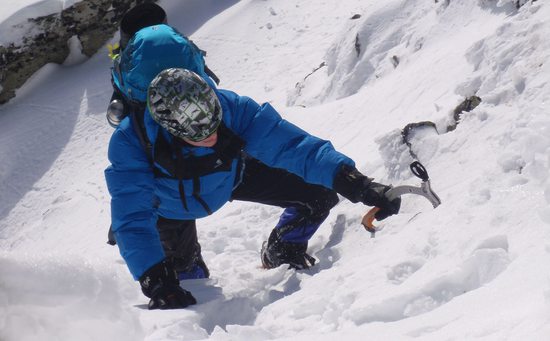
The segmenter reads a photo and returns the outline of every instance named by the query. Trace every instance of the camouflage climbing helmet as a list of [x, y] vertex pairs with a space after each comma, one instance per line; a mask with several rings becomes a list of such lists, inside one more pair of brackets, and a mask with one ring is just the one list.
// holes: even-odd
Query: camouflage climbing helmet
[[217, 130], [222, 118], [222, 112], [220, 103], [214, 91], [205, 80], [192, 71], [179, 68], [170, 68], [160, 72], [149, 85], [147, 95], [147, 104], [153, 119], [161, 126], [174, 136], [195, 141], [201, 141], [213, 134]]

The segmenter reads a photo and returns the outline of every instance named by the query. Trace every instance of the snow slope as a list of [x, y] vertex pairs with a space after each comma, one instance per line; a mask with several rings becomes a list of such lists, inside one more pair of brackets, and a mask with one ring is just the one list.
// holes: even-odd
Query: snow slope
[[[428, 120], [436, 123], [437, 131], [418, 133], [412, 139], [412, 149], [427, 168], [443, 204], [435, 210], [422, 197], [404, 196], [401, 213], [382, 222], [384, 229], [372, 240], [359, 223], [367, 208], [342, 200], [310, 242], [309, 250], [320, 262], [312, 271], [296, 272], [280, 268], [267, 271], [260, 268], [259, 248], [282, 212], [279, 208], [233, 202], [209, 218], [199, 221], [199, 236], [212, 279], [181, 282], [200, 302], [189, 309], [172, 311], [146, 311], [146, 301], [115, 249], [105, 244], [109, 218], [109, 202], [102, 171], [107, 166], [106, 149], [111, 130], [103, 117], [110, 96], [109, 61], [104, 50], [81, 65], [48, 65], [35, 75], [9, 104], [0, 107], [0, 340], [333, 340], [337, 338], [349, 340], [550, 340], [550, 277], [546, 266], [550, 261], [550, 107], [550, 41], [550, 6], [541, 0], [516, 9], [513, 1], [374, 1], [358, 0], [336, 1], [291, 0], [187, 1], [166, 0], [159, 2], [169, 11], [169, 20], [208, 52], [207, 63], [222, 80], [221, 86], [272, 104], [289, 120], [325, 139], [356, 160], [359, 169], [381, 182], [396, 184], [418, 184], [407, 168], [412, 159], [399, 133], [406, 124]], [[447, 132], [455, 108], [465, 97], [477, 94], [483, 102], [471, 112], [463, 114], [456, 130]]]

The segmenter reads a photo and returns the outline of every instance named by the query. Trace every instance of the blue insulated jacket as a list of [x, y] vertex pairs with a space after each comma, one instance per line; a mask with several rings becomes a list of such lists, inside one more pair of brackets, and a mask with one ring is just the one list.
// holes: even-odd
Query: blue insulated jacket
[[[155, 177], [152, 166], [132, 126], [131, 117], [127, 117], [114, 132], [109, 145], [108, 156], [111, 164], [105, 171], [107, 185], [111, 195], [112, 227], [121, 253], [136, 280], [148, 269], [165, 258], [156, 227], [157, 216], [162, 216], [166, 218], [187, 220], [205, 217], [207, 213], [204, 208], [192, 195], [193, 184], [191, 180], [184, 180], [185, 193], [188, 211], [183, 208], [178, 187], [178, 180], [173, 178]], [[270, 104], [259, 105], [251, 99], [226, 90], [216, 90], [222, 106], [224, 125], [246, 142], [244, 152], [270, 166], [284, 169], [301, 177], [307, 182], [332, 188], [334, 176], [342, 164], [355, 165], [352, 160], [334, 149], [331, 143], [313, 136], [282, 118]], [[234, 159], [230, 170], [205, 175], [200, 178], [200, 196], [208, 205], [212, 211], [219, 210], [230, 198], [233, 190], [238, 181], [237, 166], [238, 160]], [[148, 112], [145, 113], [145, 126], [149, 139], [154, 144], [159, 134], [163, 134], [168, 139], [172, 139], [165, 130], [153, 121]], [[183, 155], [205, 155], [213, 152], [212, 148], [187, 146], [182, 148]]]

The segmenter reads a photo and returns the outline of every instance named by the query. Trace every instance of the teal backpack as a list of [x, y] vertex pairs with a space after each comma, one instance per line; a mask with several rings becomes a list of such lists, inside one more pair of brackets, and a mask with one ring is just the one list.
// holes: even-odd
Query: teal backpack
[[153, 3], [144, 3], [129, 10], [122, 19], [120, 27], [120, 46], [110, 47], [110, 55], [113, 60], [111, 75], [114, 93], [107, 114], [108, 122], [114, 127], [118, 126], [121, 120], [133, 111], [142, 113], [145, 108], [147, 89], [153, 78], [162, 70], [175, 67], [188, 69], [198, 74], [213, 86], [220, 82], [217, 76], [206, 66], [204, 58], [206, 52], [200, 49], [189, 39], [167, 24], [165, 11], [159, 6]]
[[158, 73], [167, 68], [183, 68], [193, 71], [208, 81], [209, 77], [205, 70], [205, 64], [202, 52], [189, 40], [167, 24], [160, 24], [143, 28], [134, 34], [120, 55], [115, 58], [112, 73], [114, 86], [121, 91], [128, 100], [142, 102], [146, 102], [147, 89], [149, 84]]

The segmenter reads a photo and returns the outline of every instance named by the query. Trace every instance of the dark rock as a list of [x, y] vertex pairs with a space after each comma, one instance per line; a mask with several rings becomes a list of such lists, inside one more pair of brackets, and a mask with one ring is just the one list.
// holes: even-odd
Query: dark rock
[[459, 123], [461, 116], [463, 112], [469, 112], [479, 105], [482, 101], [480, 97], [476, 96], [472, 96], [467, 98], [454, 109], [453, 114], [454, 123], [448, 126], [447, 128], [447, 132], [455, 130], [457, 126]]
[[516, 0], [515, 4], [517, 9], [518, 9], [527, 3], [530, 2], [532, 3], [538, 1], [536, 0], [530, 0], [532, 1], [526, 0]]
[[153, 0], [88, 0], [78, 2], [61, 12], [41, 17], [29, 19], [23, 23], [14, 26], [14, 30], [23, 27], [23, 24], [31, 24], [36, 28], [32, 30], [35, 35], [23, 37], [22, 42], [12, 43], [7, 46], [0, 46], [0, 104], [5, 103], [15, 96], [15, 90], [24, 84], [27, 79], [47, 63], [62, 63], [70, 53], [67, 43], [70, 38], [76, 35], [82, 44], [82, 53], [87, 56], [92, 56], [110, 40], [118, 29], [119, 22], [127, 10], [137, 4], [148, 2], [157, 2]]
[[398, 57], [394, 55], [394, 56], [391, 57], [391, 61], [393, 66], [395, 67], [393, 68], [397, 68], [397, 65], [398, 67], [400, 61]]

